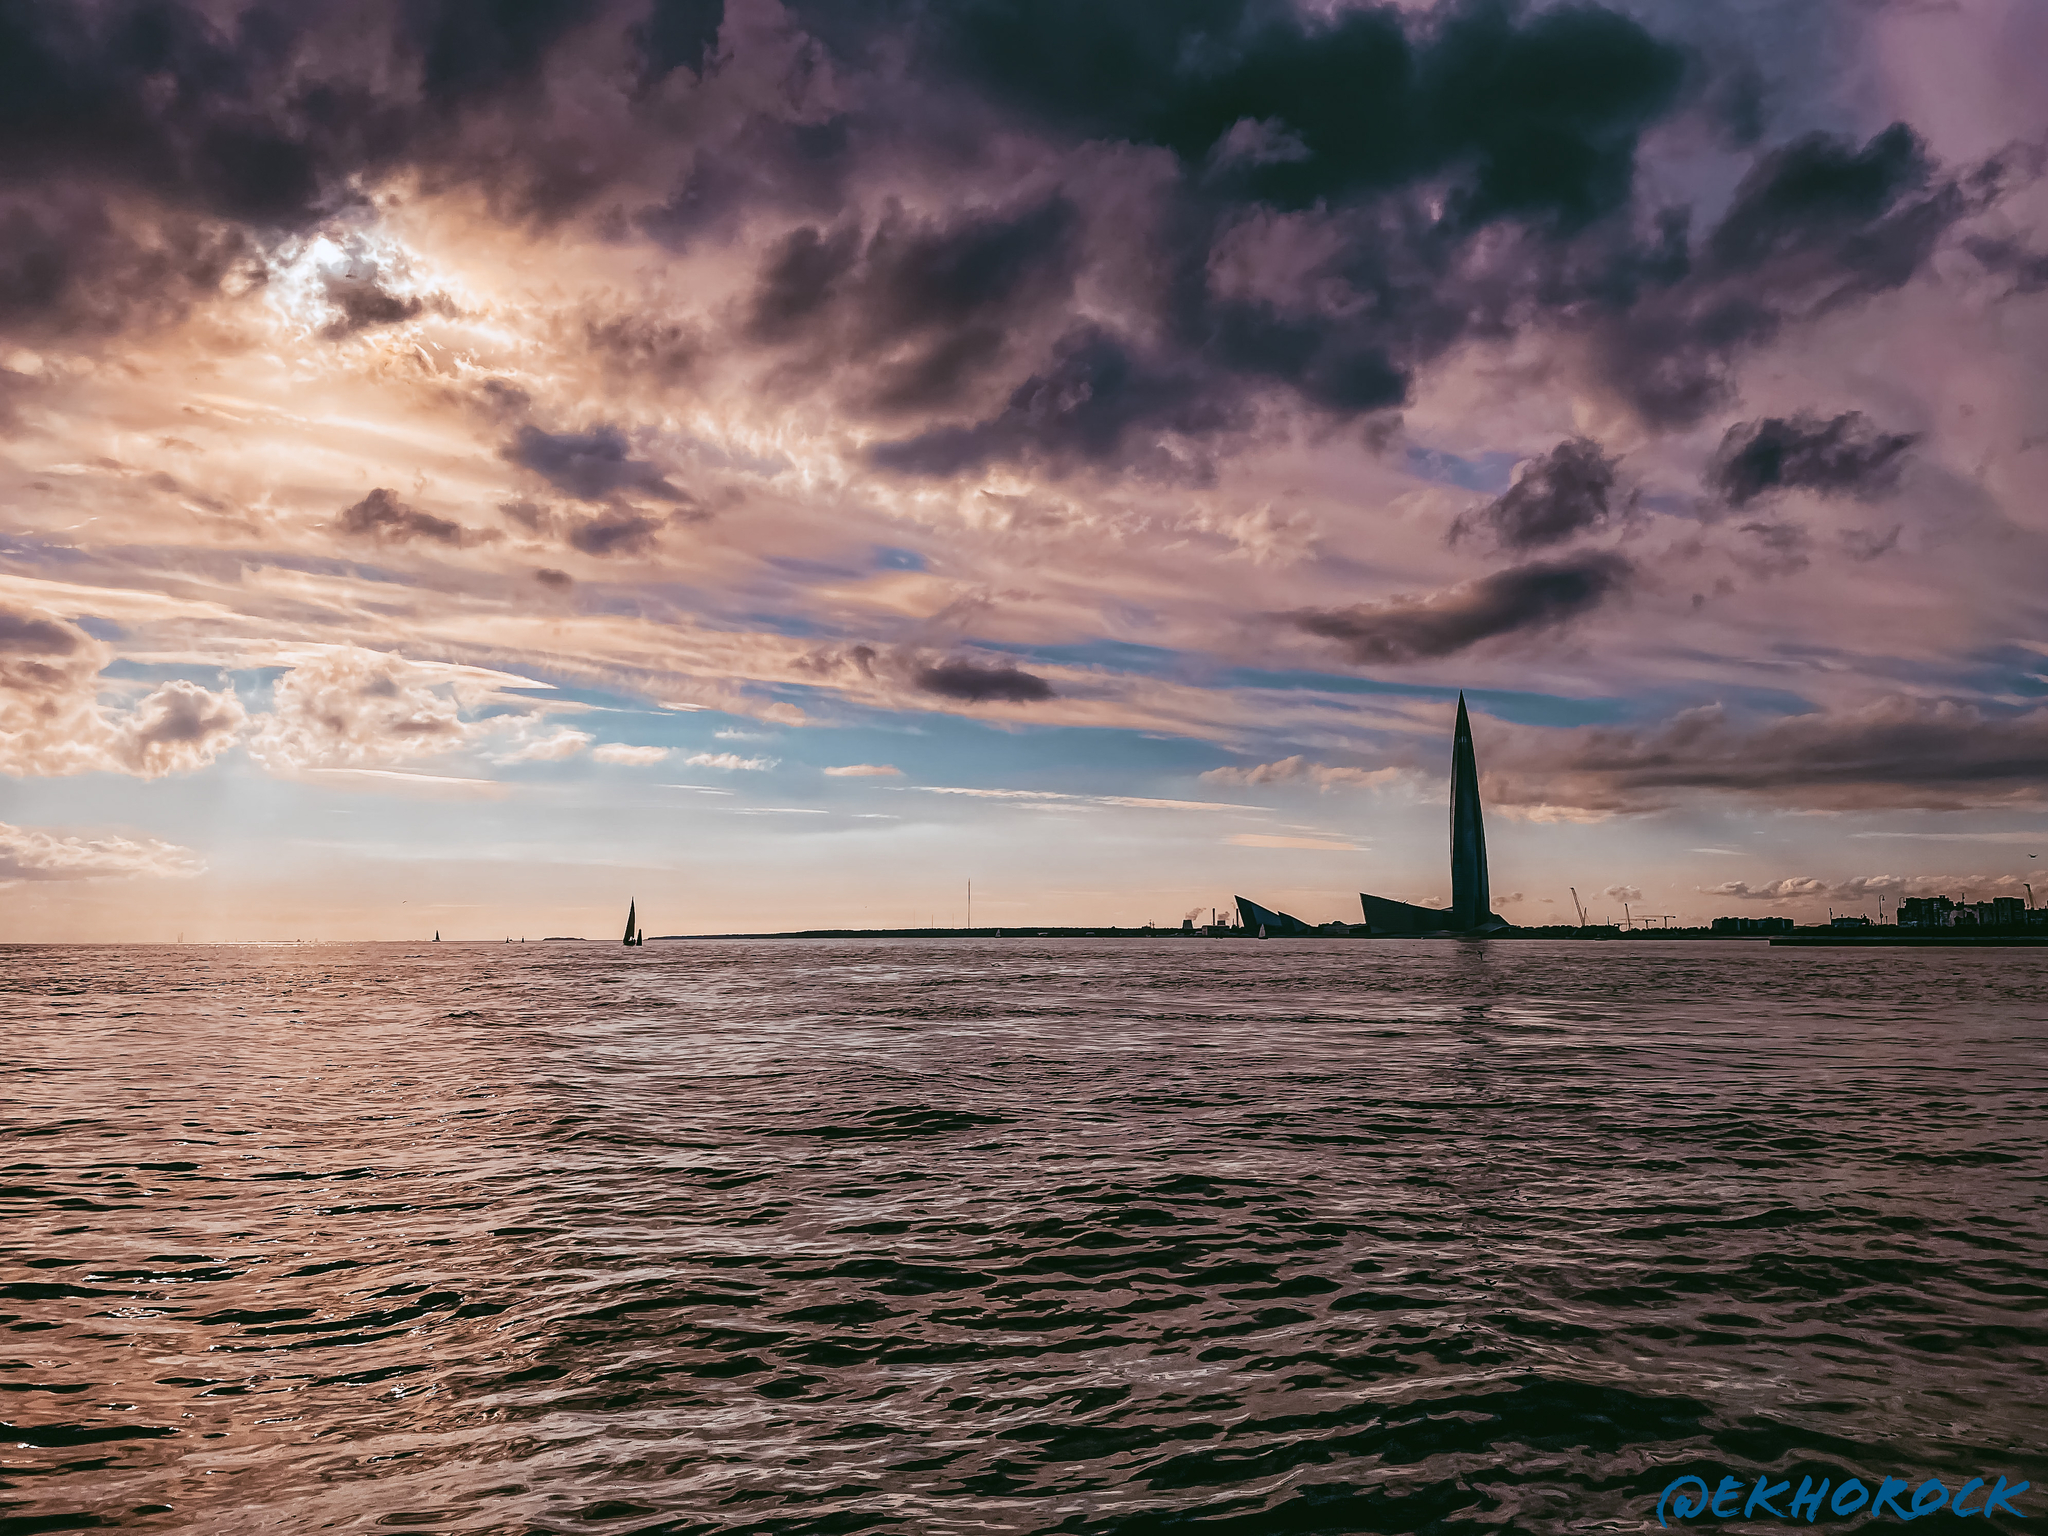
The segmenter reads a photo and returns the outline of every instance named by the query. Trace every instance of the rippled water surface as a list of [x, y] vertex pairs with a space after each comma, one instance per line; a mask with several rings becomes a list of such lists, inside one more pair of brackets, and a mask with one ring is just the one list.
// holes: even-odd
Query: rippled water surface
[[2032, 1478], [2020, 1531], [2048, 1516], [2044, 953], [1783, 951], [1752, 943], [1005, 941], [1, 949], [0, 1529], [726, 1533], [1577, 1531], [1653, 1527], [1656, 1493], [1678, 1474]]

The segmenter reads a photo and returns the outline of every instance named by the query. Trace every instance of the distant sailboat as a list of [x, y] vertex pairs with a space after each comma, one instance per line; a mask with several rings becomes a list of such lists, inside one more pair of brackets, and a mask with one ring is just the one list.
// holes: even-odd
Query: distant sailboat
[[433, 941], [437, 943], [441, 941], [440, 936], [437, 930]]
[[623, 944], [629, 948], [645, 944], [644, 933], [638, 926], [636, 902], [629, 902], [629, 911], [623, 940]]

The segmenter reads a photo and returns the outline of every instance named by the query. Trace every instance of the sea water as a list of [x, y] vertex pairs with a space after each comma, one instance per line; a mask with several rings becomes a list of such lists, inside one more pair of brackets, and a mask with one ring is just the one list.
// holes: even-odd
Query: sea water
[[1214, 941], [1157, 939], [8, 948], [0, 951], [0, 1529], [660, 1533], [1369, 1532], [1642, 1530], [1673, 1479], [2032, 1479], [2015, 1531], [2047, 1518], [2048, 955], [2025, 951], [1794, 950], [1709, 942]]

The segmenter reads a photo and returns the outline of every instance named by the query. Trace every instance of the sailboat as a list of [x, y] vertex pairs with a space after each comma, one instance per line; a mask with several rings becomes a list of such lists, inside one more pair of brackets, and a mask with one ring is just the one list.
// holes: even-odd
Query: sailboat
[[438, 929], [434, 937], [434, 942], [439, 942], [441, 941]]
[[638, 926], [636, 903], [629, 901], [629, 911], [623, 940], [623, 944], [628, 947], [644, 945], [644, 933]]

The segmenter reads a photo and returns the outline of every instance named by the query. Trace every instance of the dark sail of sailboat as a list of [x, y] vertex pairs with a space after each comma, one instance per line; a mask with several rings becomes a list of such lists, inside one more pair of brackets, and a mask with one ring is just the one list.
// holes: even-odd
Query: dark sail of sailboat
[[628, 947], [635, 946], [638, 941], [637, 930], [637, 908], [635, 902], [629, 902], [629, 912], [624, 933], [623, 944]]

